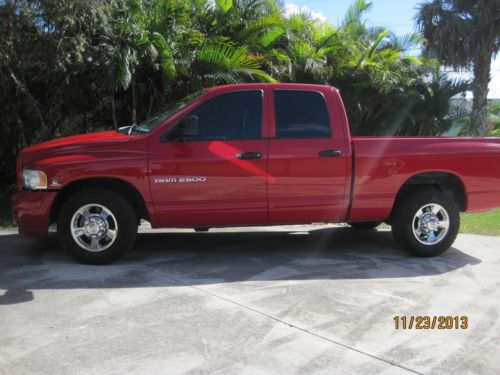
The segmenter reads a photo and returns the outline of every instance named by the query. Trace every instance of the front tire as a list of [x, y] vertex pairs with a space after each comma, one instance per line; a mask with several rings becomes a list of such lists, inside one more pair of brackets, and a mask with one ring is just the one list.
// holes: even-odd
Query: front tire
[[412, 255], [420, 257], [431, 257], [439, 255], [449, 249], [455, 240], [458, 234], [460, 223], [459, 211], [453, 199], [447, 194], [439, 190], [430, 188], [424, 188], [419, 190], [415, 189], [401, 197], [396, 204], [392, 218], [392, 232], [395, 239], [399, 246], [409, 251]]
[[107, 189], [93, 188], [75, 193], [65, 202], [59, 215], [57, 226], [58, 236], [63, 247], [69, 254], [82, 263], [91, 264], [107, 264], [116, 260], [132, 247], [137, 233], [137, 217], [132, 207], [123, 196]]

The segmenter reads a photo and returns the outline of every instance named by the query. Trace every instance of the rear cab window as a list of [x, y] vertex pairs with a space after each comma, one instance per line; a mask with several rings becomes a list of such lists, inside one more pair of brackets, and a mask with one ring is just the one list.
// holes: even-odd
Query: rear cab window
[[281, 139], [312, 138], [327, 138], [331, 137], [331, 132], [330, 121], [326, 102], [322, 93], [316, 91], [298, 90], [282, 90], [278, 89], [273, 91], [275, 115], [276, 138]]

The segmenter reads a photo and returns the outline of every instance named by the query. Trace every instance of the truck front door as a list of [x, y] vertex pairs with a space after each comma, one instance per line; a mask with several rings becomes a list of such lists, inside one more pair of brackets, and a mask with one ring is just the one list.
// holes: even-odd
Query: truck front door
[[162, 141], [153, 140], [150, 145], [150, 154], [149, 161], [151, 191], [159, 226], [206, 226], [252, 224], [262, 224], [267, 222], [267, 158], [268, 140], [262, 137], [266, 123], [264, 109], [264, 90], [251, 89], [220, 94], [205, 101], [171, 128]]

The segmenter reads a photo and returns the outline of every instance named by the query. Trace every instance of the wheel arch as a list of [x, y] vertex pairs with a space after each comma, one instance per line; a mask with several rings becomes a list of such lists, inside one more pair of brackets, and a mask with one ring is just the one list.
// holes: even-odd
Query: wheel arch
[[78, 179], [64, 186], [58, 193], [52, 205], [50, 213], [50, 223], [56, 222], [64, 202], [72, 195], [84, 189], [93, 188], [105, 188], [122, 195], [131, 203], [138, 219], [144, 219], [150, 221], [150, 216], [144, 200], [141, 194], [133, 185], [126, 181], [119, 178], [99, 177]]
[[391, 218], [394, 211], [394, 208], [401, 197], [417, 187], [433, 187], [451, 196], [460, 212], [466, 211], [467, 207], [467, 197], [465, 185], [460, 177], [453, 173], [448, 171], [426, 171], [411, 176], [402, 184], [397, 193], [394, 202], [391, 214]]

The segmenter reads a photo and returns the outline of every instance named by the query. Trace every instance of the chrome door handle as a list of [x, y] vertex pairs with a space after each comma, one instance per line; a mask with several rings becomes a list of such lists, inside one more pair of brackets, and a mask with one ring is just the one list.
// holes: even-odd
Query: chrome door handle
[[340, 157], [342, 154], [341, 150], [336, 149], [334, 150], [323, 150], [319, 152], [319, 156], [322, 157]]
[[262, 157], [262, 154], [259, 152], [244, 152], [236, 154], [236, 158], [241, 159], [245, 159], [243, 160], [250, 159], [258, 159]]

